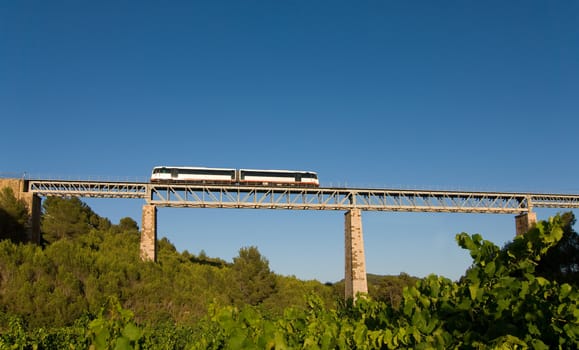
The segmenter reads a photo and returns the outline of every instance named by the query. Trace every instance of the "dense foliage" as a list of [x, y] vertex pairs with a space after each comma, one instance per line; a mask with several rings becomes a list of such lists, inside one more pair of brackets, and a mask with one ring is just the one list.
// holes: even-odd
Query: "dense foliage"
[[12, 189], [8, 187], [0, 188], [0, 240], [8, 239], [15, 242], [24, 242], [26, 239], [26, 232], [29, 219], [28, 210], [23, 200], [17, 200]]
[[12, 215], [8, 221], [3, 216], [0, 222], [6, 233], [0, 243], [0, 332], [16, 325], [27, 332], [65, 327], [75, 327], [79, 322], [97, 317], [104, 305], [108, 305], [112, 297], [125, 311], [130, 309], [135, 321], [142, 325], [177, 325], [190, 328], [206, 315], [210, 305], [220, 306], [252, 304], [273, 317], [282, 314], [284, 309], [291, 306], [306, 307], [306, 294], [313, 293], [320, 295], [329, 306], [336, 300], [333, 289], [316, 281], [301, 281], [296, 278], [275, 275], [269, 268], [269, 263], [255, 247], [243, 247], [232, 263], [209, 257], [203, 252], [196, 256], [188, 252], [179, 253], [167, 239], [158, 240], [158, 263], [142, 262], [139, 257], [140, 232], [137, 224], [132, 218], [122, 218], [117, 226], [99, 216], [77, 198], [47, 198], [43, 204], [42, 226], [44, 246], [22, 243], [12, 233], [21, 226], [11, 224], [18, 219], [24, 224], [28, 218], [26, 208], [8, 189], [5, 196], [0, 196], [0, 210]]
[[[135, 221], [124, 217], [117, 226], [97, 215], [81, 202], [73, 199], [56, 199], [44, 204], [43, 229], [51, 233], [45, 247], [19, 243], [7, 238], [0, 242], [0, 349], [44, 349], [67, 348], [122, 349], [364, 349], [412, 348], [421, 349], [551, 348], [576, 349], [579, 345], [579, 291], [558, 275], [547, 273], [545, 260], [566, 241], [572, 241], [576, 235], [571, 228], [574, 218], [565, 214], [540, 222], [524, 236], [520, 236], [502, 249], [476, 235], [459, 234], [456, 238], [459, 246], [470, 251], [474, 262], [459, 282], [433, 275], [419, 281], [405, 274], [390, 277], [370, 276], [369, 296], [362, 296], [356, 301], [336, 303], [336, 292], [343, 284], [329, 285], [276, 275], [270, 271], [268, 262], [255, 247], [243, 247], [231, 263], [201, 254], [179, 253], [166, 238], [158, 242], [159, 263], [141, 262], [138, 256], [139, 230]], [[566, 269], [565, 279], [574, 271], [573, 264], [565, 263]], [[49, 216], [62, 218], [52, 222]]]
[[563, 232], [562, 238], [551, 248], [547, 251], [538, 264], [536, 271], [538, 275], [549, 279], [553, 279], [561, 283], [569, 283], [579, 288], [579, 234], [572, 229], [575, 222], [575, 218], [572, 212], [567, 212], [560, 215]]
[[256, 251], [255, 261], [263, 271], [250, 280], [242, 281], [240, 277], [256, 271], [251, 260], [237, 258], [236, 262], [219, 266], [212, 264], [192, 263], [193, 256], [188, 253], [179, 254], [165, 238], [159, 241], [159, 263], [140, 262], [138, 231], [120, 233], [95, 230], [72, 240], [68, 239], [59, 240], [43, 248], [30, 244], [15, 244], [7, 240], [0, 242], [0, 310], [9, 315], [19, 315], [29, 327], [58, 326], [69, 326], [85, 314], [95, 315], [111, 296], [118, 298], [123, 307], [131, 309], [140, 323], [174, 322], [191, 325], [206, 314], [209, 304], [230, 305], [232, 300], [237, 304], [267, 305], [270, 313], [282, 314], [284, 306], [305, 304], [305, 293], [317, 291], [331, 300], [331, 290], [318, 282], [304, 282], [288, 277], [277, 276], [270, 272], [255, 248], [248, 249]]
[[67, 238], [73, 238], [76, 236], [84, 234], [92, 229], [108, 230], [112, 225], [109, 220], [101, 217], [93, 212], [91, 208], [79, 199], [75, 197], [68, 199], [56, 197], [48, 197], [43, 203], [44, 214], [41, 221], [41, 228], [44, 240], [50, 243]]
[[272, 321], [263, 317], [251, 309], [227, 308], [213, 311], [206, 320], [204, 336], [191, 348], [228, 349], [271, 349], [276, 348], [359, 349], [392, 348], [440, 349], [489, 348], [577, 349], [579, 345], [579, 292], [569, 284], [561, 284], [536, 275], [535, 270], [541, 259], [563, 236], [562, 218], [558, 216], [541, 223], [503, 250], [477, 235], [458, 234], [457, 241], [461, 247], [470, 251], [474, 263], [461, 281], [455, 282], [433, 275], [404, 290], [404, 296], [399, 308], [370, 299], [361, 298], [356, 303], [337, 310], [327, 309], [313, 299], [308, 310], [287, 310], [282, 318]]

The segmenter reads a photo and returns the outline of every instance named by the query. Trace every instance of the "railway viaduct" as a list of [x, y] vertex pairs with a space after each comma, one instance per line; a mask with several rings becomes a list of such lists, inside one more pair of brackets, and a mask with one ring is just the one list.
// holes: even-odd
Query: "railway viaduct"
[[145, 200], [142, 212], [140, 255], [143, 261], [157, 261], [157, 207], [220, 208], [305, 210], [337, 210], [345, 212], [345, 298], [356, 298], [358, 293], [367, 293], [367, 286], [361, 212], [366, 211], [445, 212], [470, 213], [515, 214], [516, 235], [524, 234], [536, 221], [536, 214], [532, 208], [579, 208], [579, 195], [564, 194], [444, 191], [381, 189], [340, 188], [253, 187], [247, 186], [211, 186], [186, 184], [157, 184], [132, 182], [77, 181], [29, 179], [0, 179], [0, 188], [11, 187], [17, 199], [21, 199], [27, 204], [31, 218], [29, 234], [29, 239], [34, 242], [40, 242], [41, 197], [51, 196], [72, 197], [129, 198]]

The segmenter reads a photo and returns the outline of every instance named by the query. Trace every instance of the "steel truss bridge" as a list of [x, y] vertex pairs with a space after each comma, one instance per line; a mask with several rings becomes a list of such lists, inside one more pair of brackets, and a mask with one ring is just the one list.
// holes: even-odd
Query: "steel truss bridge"
[[170, 184], [157, 184], [137, 182], [68, 181], [52, 180], [28, 180], [27, 190], [39, 196], [118, 198], [130, 198], [143, 199], [150, 205], [161, 207], [222, 208], [280, 209], [307, 210], [347, 210], [356, 209], [370, 211], [443, 212], [472, 213], [517, 214], [528, 212], [535, 208], [579, 208], [579, 195], [565, 194], [487, 192], [416, 190], [349, 188], [256, 187], [240, 186], [217, 186]]
[[[396, 211], [515, 214], [516, 234], [524, 234], [536, 220], [536, 215], [532, 212], [533, 208], [579, 208], [579, 195], [559, 194], [447, 191], [350, 188], [255, 187], [241, 186], [214, 186], [175, 184], [157, 184], [137, 182], [67, 181], [50, 180], [26, 180], [24, 187], [33, 197], [48, 196], [76, 197], [129, 198], [144, 199], [140, 252], [141, 259], [145, 261], [156, 261], [157, 207], [226, 208], [315, 210], [345, 210], [345, 297], [355, 299], [359, 293], [368, 293], [362, 232], [361, 211]], [[38, 213], [36, 227], [39, 228], [40, 215]], [[39, 200], [31, 201], [39, 206]], [[32, 211], [39, 213], [39, 209]]]

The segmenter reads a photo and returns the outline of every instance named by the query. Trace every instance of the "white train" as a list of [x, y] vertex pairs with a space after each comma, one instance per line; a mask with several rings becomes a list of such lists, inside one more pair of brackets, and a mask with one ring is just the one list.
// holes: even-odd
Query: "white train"
[[292, 186], [319, 187], [318, 173], [307, 171], [275, 170], [239, 169], [219, 168], [192, 167], [158, 166], [153, 168], [150, 181], [153, 183], [188, 183], [216, 185], [237, 185], [260, 186]]

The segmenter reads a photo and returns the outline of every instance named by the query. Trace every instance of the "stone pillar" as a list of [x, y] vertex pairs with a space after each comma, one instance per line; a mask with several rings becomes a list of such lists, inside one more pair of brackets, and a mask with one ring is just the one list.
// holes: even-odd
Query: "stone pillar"
[[40, 244], [41, 240], [40, 229], [41, 205], [41, 198], [34, 194], [35, 193], [28, 192], [28, 181], [24, 179], [0, 179], [0, 190], [5, 187], [11, 188], [16, 199], [24, 202], [27, 208], [29, 216], [29, 220], [27, 230], [27, 235], [26, 239], [30, 242], [37, 244]]
[[363, 239], [362, 231], [361, 212], [359, 209], [353, 209], [345, 213], [345, 299], [353, 298], [355, 302], [358, 293], [362, 293], [366, 294], [368, 292]]
[[30, 198], [28, 202], [30, 206], [29, 205], [30, 218], [28, 232], [28, 240], [36, 244], [40, 244], [41, 242], [40, 222], [41, 214], [41, 198], [34, 194], [30, 193]]
[[27, 241], [37, 244], [41, 243], [40, 223], [41, 215], [41, 198], [35, 194], [30, 192], [27, 192], [27, 188], [23, 188], [23, 192], [15, 193], [17, 199], [24, 201], [26, 205], [28, 210], [29, 218], [27, 230]]
[[144, 205], [142, 215], [142, 227], [140, 247], [140, 257], [142, 261], [156, 261], [157, 249], [156, 251], [157, 229], [157, 222], [156, 218], [157, 210], [156, 206], [152, 205]]
[[516, 235], [522, 235], [528, 231], [536, 222], [537, 220], [536, 215], [537, 214], [531, 211], [528, 211], [528, 212], [520, 214], [515, 217], [516, 229]]

